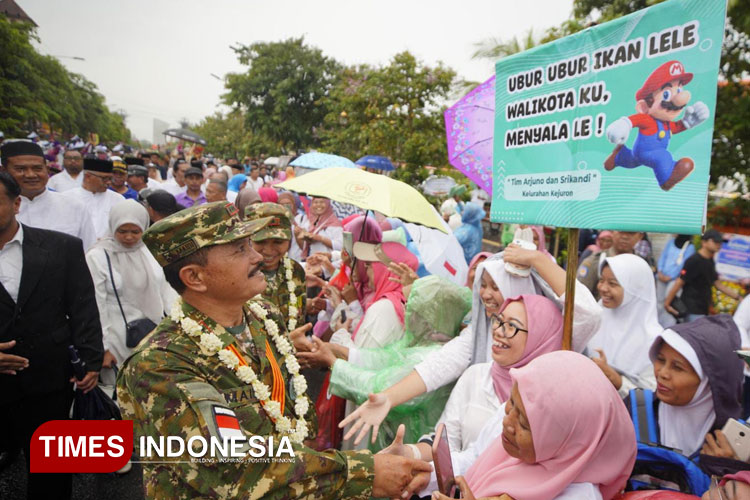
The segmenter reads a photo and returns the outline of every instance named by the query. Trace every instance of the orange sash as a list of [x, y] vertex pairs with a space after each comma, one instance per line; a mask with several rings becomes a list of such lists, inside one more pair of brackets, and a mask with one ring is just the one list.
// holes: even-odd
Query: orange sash
[[[266, 356], [271, 366], [273, 383], [272, 384], [271, 399], [278, 402], [280, 405], [280, 411], [283, 416], [285, 404], [285, 386], [282, 373], [269, 344], [268, 340], [266, 340]], [[235, 354], [239, 360], [241, 366], [247, 366], [243, 356], [233, 344], [226, 347]]]

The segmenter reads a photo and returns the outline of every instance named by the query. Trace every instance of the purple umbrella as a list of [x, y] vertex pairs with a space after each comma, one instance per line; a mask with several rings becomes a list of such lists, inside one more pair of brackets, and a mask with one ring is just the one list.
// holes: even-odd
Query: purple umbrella
[[488, 193], [492, 194], [493, 141], [494, 129], [495, 99], [495, 75], [477, 87], [444, 112], [445, 120], [449, 162]]

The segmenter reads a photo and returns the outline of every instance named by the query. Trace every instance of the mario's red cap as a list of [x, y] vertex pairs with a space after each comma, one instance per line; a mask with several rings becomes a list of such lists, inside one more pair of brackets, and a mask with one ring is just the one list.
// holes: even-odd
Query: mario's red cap
[[693, 79], [693, 73], [686, 73], [683, 65], [679, 61], [673, 60], [663, 64], [653, 71], [644, 84], [641, 89], [637, 91], [636, 96], [637, 101], [644, 99], [655, 91], [659, 89], [665, 84], [679, 79], [681, 84], [685, 85]]

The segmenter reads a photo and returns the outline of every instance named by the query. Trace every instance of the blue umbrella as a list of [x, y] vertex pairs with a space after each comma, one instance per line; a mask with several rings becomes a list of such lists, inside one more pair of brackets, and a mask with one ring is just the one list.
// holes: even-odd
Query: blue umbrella
[[395, 167], [388, 158], [383, 156], [368, 155], [363, 157], [356, 161], [356, 164], [364, 167], [378, 170], [387, 171], [391, 171], [395, 170]]
[[312, 169], [320, 169], [332, 167], [358, 168], [351, 160], [344, 157], [330, 154], [315, 152], [311, 152], [302, 155], [290, 163], [291, 166], [298, 167], [302, 167]]

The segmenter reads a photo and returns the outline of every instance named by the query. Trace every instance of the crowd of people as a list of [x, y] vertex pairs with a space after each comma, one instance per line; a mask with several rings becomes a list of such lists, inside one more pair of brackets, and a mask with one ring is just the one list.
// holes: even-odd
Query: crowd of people
[[[643, 445], [669, 451], [707, 477], [721, 469], [735, 492], [747, 488], [749, 464], [741, 461], [722, 429], [728, 421], [750, 416], [748, 368], [734, 352], [750, 345], [750, 300], [720, 282], [713, 260], [723, 236], [712, 229], [702, 235], [697, 250], [691, 237], [677, 234], [655, 260], [645, 233], [599, 230], [583, 242], [573, 305], [572, 351], [563, 351], [563, 311], [566, 301], [566, 272], [549, 253], [544, 228], [520, 226], [499, 253], [482, 252], [484, 200], [467, 201], [463, 189], [454, 189], [440, 208], [448, 234], [460, 244], [468, 271], [465, 281], [429, 274], [404, 222], [323, 198], [301, 196], [275, 186], [296, 172], [271, 168], [252, 158], [225, 160], [134, 151], [126, 155], [73, 142], [61, 150], [64, 169], [54, 174], [42, 148], [33, 141], [9, 140], [2, 143], [0, 182], [0, 400], [15, 411], [1, 411], [2, 449], [23, 448], [27, 461], [32, 432], [43, 421], [68, 418], [73, 381], [82, 392], [116, 376], [122, 417], [134, 421], [136, 435], [217, 433], [215, 414], [232, 415], [246, 434], [292, 436], [298, 465], [161, 463], [144, 464], [144, 487], [148, 498], [202, 496], [228, 498], [317, 495], [321, 498], [430, 495], [439, 487], [431, 463], [437, 428], [447, 434], [453, 468], [463, 498], [507, 497], [518, 500], [611, 500], [627, 488], [686, 489], [672, 476], [661, 476], [640, 459]], [[31, 475], [28, 496], [70, 498], [70, 475]], [[709, 314], [712, 286], [741, 302], [734, 316]], [[84, 379], [73, 379], [66, 347], [73, 344], [88, 368]], [[656, 425], [644, 440], [637, 416], [649, 415]]]

